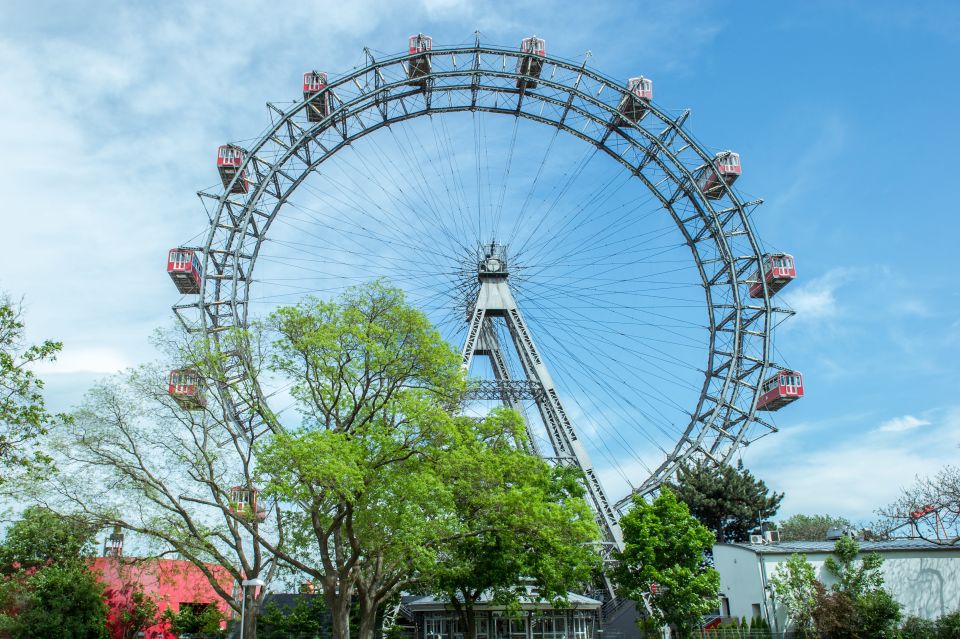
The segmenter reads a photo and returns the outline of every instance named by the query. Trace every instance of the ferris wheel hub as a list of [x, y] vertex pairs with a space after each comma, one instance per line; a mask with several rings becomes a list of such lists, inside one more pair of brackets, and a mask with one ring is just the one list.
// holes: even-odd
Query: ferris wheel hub
[[484, 258], [478, 265], [478, 279], [482, 282], [488, 280], [508, 278], [508, 273], [505, 246], [499, 245], [494, 239], [486, 248], [486, 253]]

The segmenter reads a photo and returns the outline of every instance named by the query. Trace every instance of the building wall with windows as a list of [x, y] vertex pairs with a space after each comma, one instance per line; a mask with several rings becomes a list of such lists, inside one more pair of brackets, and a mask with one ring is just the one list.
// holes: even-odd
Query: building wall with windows
[[[519, 611], [512, 615], [508, 614], [503, 607], [492, 604], [487, 598], [482, 597], [475, 607], [477, 639], [595, 639], [600, 602], [571, 592], [568, 596], [570, 608], [553, 609], [548, 602], [529, 599], [521, 604]], [[406, 604], [413, 615], [416, 629], [416, 639], [464, 639], [466, 633], [457, 613], [445, 602], [433, 597], [423, 597]]]
[[[834, 542], [793, 542], [750, 544], [717, 544], [713, 549], [715, 566], [721, 577], [721, 615], [742, 618], [764, 617], [775, 630], [786, 630], [786, 609], [778, 605], [770, 587], [770, 580], [780, 566], [794, 554], [803, 554], [813, 567], [817, 579], [829, 587], [835, 581], [825, 568], [824, 563], [834, 547]], [[902, 604], [905, 615], [916, 615], [930, 620], [960, 608], [960, 547], [944, 546], [917, 539], [905, 539], [876, 542], [860, 542], [861, 553], [878, 552], [884, 559], [882, 570], [887, 591]]]

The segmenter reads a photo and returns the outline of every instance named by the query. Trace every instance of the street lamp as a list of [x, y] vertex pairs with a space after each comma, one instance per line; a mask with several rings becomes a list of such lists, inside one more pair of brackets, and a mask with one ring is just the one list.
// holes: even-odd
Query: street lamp
[[261, 579], [246, 579], [241, 582], [242, 589], [241, 616], [240, 639], [244, 639], [245, 633], [245, 612], [246, 590], [248, 586], [258, 587], [262, 587], [267, 584]]

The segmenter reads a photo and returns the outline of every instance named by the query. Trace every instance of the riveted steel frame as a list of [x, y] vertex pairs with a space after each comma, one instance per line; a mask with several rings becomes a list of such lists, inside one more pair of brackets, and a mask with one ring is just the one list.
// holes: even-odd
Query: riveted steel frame
[[[208, 334], [216, 344], [224, 331], [247, 325], [249, 296], [257, 256], [268, 229], [292, 193], [319, 166], [349, 144], [384, 127], [418, 117], [432, 117], [454, 112], [478, 112], [520, 117], [561, 130], [601, 150], [643, 183], [674, 221], [689, 248], [703, 284], [709, 336], [705, 376], [700, 396], [674, 449], [652, 474], [636, 484], [636, 494], [652, 493], [683, 461], [698, 455], [721, 463], [730, 459], [739, 446], [776, 429], [754, 415], [759, 387], [771, 365], [770, 337], [774, 312], [765, 283], [763, 299], [751, 299], [746, 292], [762, 262], [762, 251], [752, 231], [748, 214], [759, 202], [743, 203], [727, 185], [720, 200], [707, 200], [697, 186], [696, 176], [707, 168], [713, 157], [683, 127], [689, 112], [672, 115], [652, 103], [639, 123], [616, 110], [626, 91], [622, 84], [581, 64], [547, 56], [536, 89], [517, 88], [516, 51], [478, 44], [474, 46], [433, 49], [431, 69], [420, 86], [410, 87], [406, 69], [410, 54], [376, 60], [368, 53], [365, 67], [333, 80], [316, 97], [284, 106], [268, 104], [272, 127], [247, 150], [242, 170], [251, 184], [246, 194], [230, 194], [230, 184], [220, 193], [199, 193], [211, 221], [204, 249], [205, 263], [202, 291], [197, 302], [173, 308], [185, 325]], [[228, 409], [239, 421], [248, 422], [249, 399], [237, 403], [232, 390], [247, 369], [242, 353], [225, 353], [226, 368], [236, 373], [219, 388]], [[309, 122], [306, 113], [310, 101], [329, 95], [331, 109], [321, 122]], [[629, 501], [629, 495], [614, 506], [621, 510]]]

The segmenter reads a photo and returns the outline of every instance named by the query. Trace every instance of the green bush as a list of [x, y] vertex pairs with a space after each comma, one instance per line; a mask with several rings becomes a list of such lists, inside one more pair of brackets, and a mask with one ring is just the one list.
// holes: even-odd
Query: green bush
[[915, 616], [910, 616], [904, 621], [900, 631], [901, 639], [937, 639], [937, 628], [935, 622]]
[[936, 623], [937, 639], [960, 639], [960, 610], [958, 610], [944, 615], [939, 618]]

